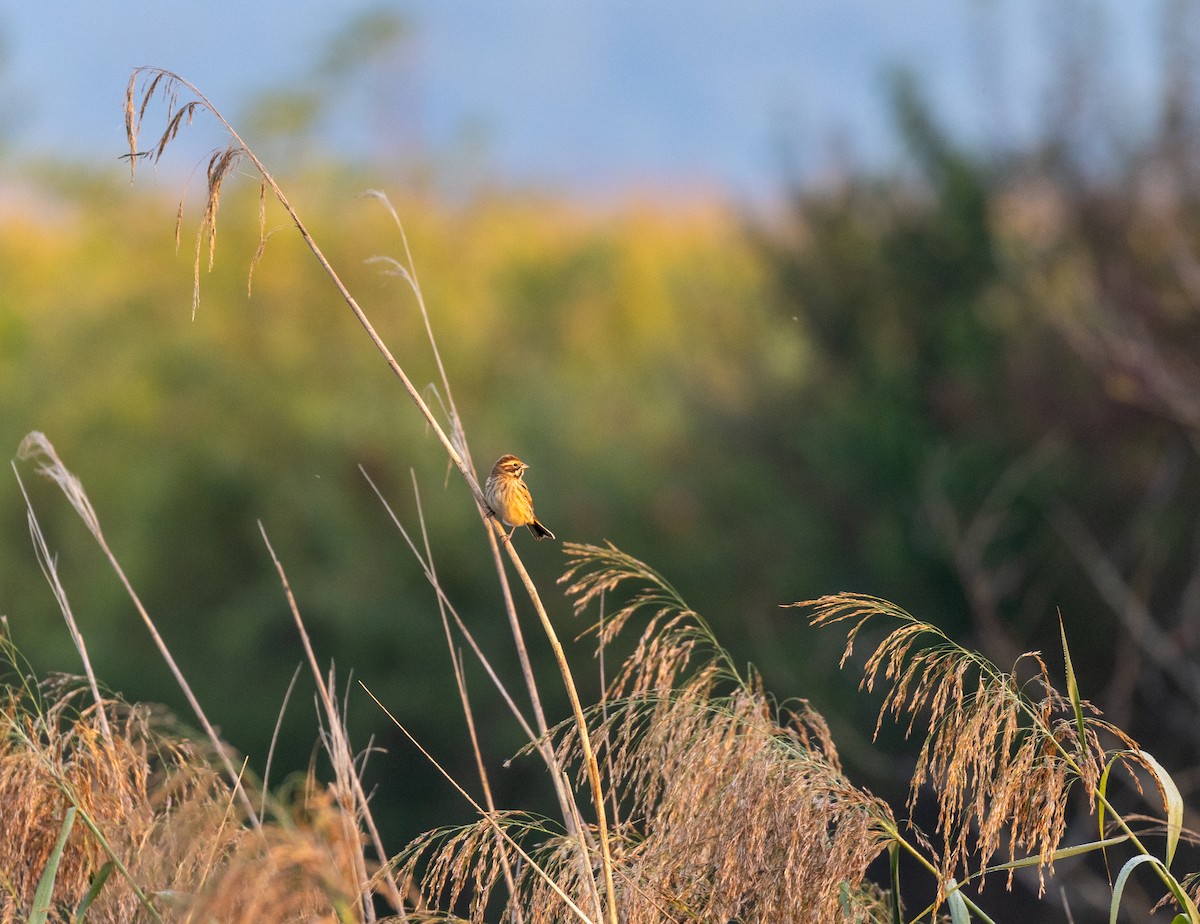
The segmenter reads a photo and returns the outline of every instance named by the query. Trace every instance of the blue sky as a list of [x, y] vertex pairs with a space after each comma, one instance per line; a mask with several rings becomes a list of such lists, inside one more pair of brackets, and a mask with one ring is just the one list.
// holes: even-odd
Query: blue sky
[[[139, 63], [165, 67], [188, 77], [236, 120], [256, 94], [308, 80], [336, 34], [359, 13], [381, 8], [405, 17], [412, 31], [389, 60], [366, 69], [346, 89], [338, 114], [322, 123], [319, 146], [334, 153], [378, 153], [396, 141], [437, 161], [474, 158], [475, 168], [502, 179], [588, 194], [637, 187], [717, 190], [737, 198], [779, 187], [781, 139], [802, 176], [814, 179], [846, 162], [878, 166], [896, 155], [883, 77], [896, 64], [916, 73], [940, 118], [966, 141], [1015, 144], [1048, 119], [1046, 100], [1065, 36], [1095, 44], [1111, 69], [1112, 106], [1144, 119], [1156, 87], [1163, 3], [1110, 0], [734, 0], [590, 0], [583, 2], [424, 0], [380, 5], [356, 0], [232, 0], [72, 3], [28, 3], [0, 0], [0, 36], [4, 50], [0, 98], [10, 156], [55, 150], [113, 165], [123, 148], [121, 101], [129, 71]], [[253, 144], [254, 125], [240, 124]]]

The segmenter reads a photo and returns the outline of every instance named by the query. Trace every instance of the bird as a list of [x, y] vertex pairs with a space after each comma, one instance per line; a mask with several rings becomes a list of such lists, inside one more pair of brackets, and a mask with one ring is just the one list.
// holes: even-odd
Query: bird
[[532, 497], [523, 479], [523, 472], [530, 467], [512, 454], [504, 454], [496, 461], [486, 482], [485, 495], [493, 514], [513, 529], [507, 534], [510, 541], [517, 527], [526, 525], [536, 540], [555, 539], [554, 534], [539, 522], [534, 513]]

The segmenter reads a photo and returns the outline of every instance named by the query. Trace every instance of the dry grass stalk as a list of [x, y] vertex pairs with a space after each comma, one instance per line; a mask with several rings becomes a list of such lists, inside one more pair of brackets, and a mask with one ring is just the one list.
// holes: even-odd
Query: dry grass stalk
[[1117, 745], [1136, 753], [1137, 745], [1116, 727], [1096, 717], [1097, 710], [1084, 700], [1082, 732], [1071, 700], [1053, 688], [1045, 662], [1035, 653], [1023, 654], [1011, 672], [1003, 672], [981, 656], [954, 643], [934, 626], [920, 621], [889, 602], [863, 595], [841, 594], [799, 604], [813, 609], [813, 625], [850, 624], [841, 664], [845, 664], [864, 625], [878, 616], [892, 623], [866, 662], [861, 686], [870, 692], [878, 682], [887, 686], [878, 721], [890, 714], [911, 734], [919, 718], [928, 727], [911, 784], [910, 810], [926, 783], [935, 791], [938, 816], [937, 831], [947, 845], [940, 859], [939, 882], [963, 877], [973, 856], [982, 870], [1005, 846], [1009, 862], [1025, 854], [1038, 856], [1041, 885], [1066, 832], [1067, 799], [1075, 784], [1081, 785], [1089, 803], [1096, 804], [1098, 787], [1108, 758], [1100, 736], [1109, 736]]
[[[322, 676], [296, 601], [285, 572], [260, 521], [260, 532], [274, 564], [316, 683], [325, 721], [322, 740], [335, 772], [336, 783], [333, 789], [340, 812], [340, 821], [344, 828], [343, 836], [347, 842], [358, 842], [359, 822], [364, 824], [381, 865], [386, 857], [381, 838], [370, 807], [368, 797], [362, 785], [355, 756], [350, 747], [339, 708], [333, 695], [334, 685], [332, 669], [327, 682]], [[374, 920], [373, 898], [364, 854], [360, 846], [351, 856], [355, 885], [347, 894], [353, 896], [352, 904], [358, 908], [367, 922]], [[392, 906], [403, 920], [405, 915], [400, 886], [386, 867], [382, 880]]]
[[[276, 181], [232, 126], [195, 86], [174, 74], [157, 69], [139, 68], [132, 73], [126, 92], [126, 130], [130, 148], [131, 168], [142, 156], [157, 160], [178, 131], [184, 119], [190, 120], [196, 108], [202, 108], [216, 118], [231, 139], [229, 146], [210, 161], [208, 199], [199, 237], [208, 232], [211, 249], [222, 180], [241, 156], [251, 161], [260, 178], [289, 216], [301, 237], [433, 431], [474, 496], [478, 510], [487, 531], [502, 584], [506, 579], [496, 542], [506, 535], [501, 524], [491, 516], [466, 449], [465, 439], [457, 413], [452, 411], [452, 432], [447, 433], [298, 216]], [[605, 800], [574, 680], [560, 642], [537, 591], [512, 543], [504, 541], [507, 554], [523, 584], [554, 653], [579, 729], [596, 816], [601, 863], [610, 924], [616, 924], [612, 864], [608, 846]], [[158, 93], [167, 98], [167, 126], [153, 151], [140, 152], [137, 141], [149, 102]], [[179, 109], [176, 97], [181, 88], [194, 95], [194, 101]], [[410, 258], [408, 276], [428, 321]], [[195, 300], [199, 291], [199, 261], [197, 257], [195, 277]], [[508, 606], [510, 617], [516, 627], [515, 608]], [[530, 680], [531, 696], [536, 697], [536, 685]], [[518, 630], [513, 629], [525, 660]]]
[[[477, 733], [473, 710], [468, 690], [461, 652], [456, 649], [450, 623], [449, 610], [445, 595], [441, 590], [435, 567], [415, 472], [411, 472], [414, 495], [416, 499], [424, 551], [422, 562], [431, 583], [437, 590], [438, 607], [447, 644], [473, 755], [483, 795], [483, 801], [489, 815], [494, 817], [497, 812], [489, 776]], [[509, 894], [515, 893], [515, 884], [502, 837], [498, 831], [493, 830], [492, 834], [500, 857], [502, 870]], [[514, 914], [515, 924], [524, 924], [519, 907]], [[553, 775], [556, 769], [556, 765], [548, 765]], [[553, 780], [558, 781], [559, 777], [556, 773]]]
[[[466, 720], [478, 763], [480, 756], [475, 740], [473, 715], [466, 693], [460, 655], [454, 644], [448, 617], [453, 619], [455, 627], [466, 641], [525, 734], [545, 763], [568, 831], [574, 837], [580, 839], [584, 849], [578, 852], [581, 869], [587, 869], [593, 903], [600, 918], [599, 897], [587, 852], [594, 842], [589, 840], [591, 833], [585, 827], [568, 780], [553, 748], [547, 739], [547, 727], [528, 657], [520, 632], [511, 595], [502, 566], [500, 572], [506, 607], [509, 611], [525, 678], [529, 687], [539, 734], [535, 733], [439, 583], [425, 530], [419, 492], [414, 475], [414, 495], [417, 500], [424, 550], [420, 549], [367, 473], [362, 472], [417, 560], [437, 597]], [[484, 768], [479, 765], [487, 818], [497, 815]], [[512, 873], [506, 869], [505, 878], [510, 894], [514, 894]], [[494, 552], [499, 553], [495, 537], [488, 532]], [[502, 837], [494, 823], [484, 822], [493, 828], [494, 837]], [[514, 910], [514, 920], [521, 921], [520, 910]], [[507, 862], [501, 854], [502, 865]]]
[[458, 631], [466, 641], [514, 718], [530, 741], [536, 740], [537, 736], [482, 649], [439, 583], [431, 562], [427, 560], [378, 487], [363, 468], [359, 466], [360, 471], [414, 555], [437, 597], [439, 608], [448, 613], [453, 620]]
[[42, 433], [35, 431], [26, 435], [18, 449], [18, 458], [35, 462], [37, 472], [58, 484], [66, 497], [90, 531], [114, 570], [148, 630], [156, 646], [205, 731], [214, 751], [220, 758], [249, 820], [257, 827], [259, 820], [251, 802], [241, 786], [240, 774], [236, 768], [225, 743], [220, 739], [170, 652], [157, 627], [134, 590], [118, 560], [105, 539], [98, 517], [80, 481], [64, 464], [51, 443]]

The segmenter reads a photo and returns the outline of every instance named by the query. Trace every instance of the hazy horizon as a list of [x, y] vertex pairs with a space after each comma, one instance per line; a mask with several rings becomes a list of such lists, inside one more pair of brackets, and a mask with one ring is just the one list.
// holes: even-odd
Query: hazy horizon
[[[1048, 10], [1034, 0], [924, 0], [899, 6], [886, 0], [793, 4], [772, 0], [732, 8], [722, 3], [581, 3], [558, 5], [415, 1], [407, 4], [280, 2], [87, 6], [48, 21], [45, 10], [7, 0], [0, 4], [0, 112], [7, 127], [1, 138], [11, 159], [37, 158], [53, 152], [118, 168], [124, 150], [122, 97], [129, 74], [138, 65], [162, 66], [190, 79], [257, 141], [254, 102], [314, 90], [336, 100], [336, 109], [317, 121], [308, 142], [318, 153], [379, 164], [412, 156], [455, 172], [585, 195], [640, 188], [711, 190], [734, 198], [757, 197], [780, 186], [787, 172], [811, 180], [831, 171], [888, 165], [899, 153], [886, 88], [887, 75], [899, 67], [913, 72], [938, 119], [967, 144], [1014, 147], [1036, 135], [1052, 117], [1046, 101], [1065, 46], [1075, 41], [1103, 56], [1119, 125], [1149, 117], [1158, 92], [1161, 4], [1123, 5], [1113, 0], [1071, 3]], [[353, 22], [373, 13], [404, 23], [404, 35], [365, 63], [331, 47]]]

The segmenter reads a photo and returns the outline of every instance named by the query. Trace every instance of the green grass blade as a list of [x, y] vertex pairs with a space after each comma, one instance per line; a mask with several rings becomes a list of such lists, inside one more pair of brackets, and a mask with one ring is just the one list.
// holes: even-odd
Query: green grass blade
[[80, 902], [76, 910], [74, 919], [76, 924], [83, 924], [86, 914], [115, 867], [114, 863], [110, 860], [103, 865], [97, 873], [84, 897]]
[[1078, 686], [1070, 654], [1062, 618], [1060, 612], [1059, 619], [1066, 677], [1067, 691], [1074, 711], [1079, 739], [1079, 745], [1081, 749], [1085, 747], [1086, 743], [1084, 718]]
[[[1122, 834], [1118, 836], [1060, 849], [1053, 852], [1052, 860], [1056, 862], [1062, 859], [1069, 858], [1123, 843], [1129, 839], [1129, 835]], [[1036, 855], [988, 867], [986, 872], [995, 872], [1035, 866], [1041, 862], [1040, 856]]]
[[1114, 885], [1112, 901], [1110, 907], [1110, 924], [1116, 924], [1124, 888], [1129, 877], [1139, 864], [1150, 863], [1157, 867], [1163, 880], [1179, 905], [1185, 910], [1173, 920], [1172, 924], [1177, 924], [1181, 919], [1187, 924], [1200, 924], [1200, 913], [1191, 897], [1175, 878], [1169, 872], [1164, 862], [1149, 854], [1140, 854], [1127, 861], [1119, 872]]
[[959, 886], [955, 879], [951, 878], [948, 882], [948, 887], [946, 899], [950, 911], [952, 924], [970, 924], [970, 915], [965, 901], [959, 890]]
[[1169, 773], [1147, 751], [1137, 751], [1140, 759], [1154, 775], [1167, 812], [1167, 840], [1165, 858], [1165, 865], [1169, 868], [1180, 838], [1182, 828], [1184, 804], [1181, 794]]
[[66, 843], [74, 823], [77, 810], [75, 806], [70, 806], [66, 811], [60, 833], [35, 891], [32, 910], [27, 924], [45, 924], [48, 918], [56, 876]]
[[892, 889], [892, 924], [903, 924], [900, 891], [899, 856], [899, 846], [894, 840], [889, 846], [889, 859]]
[[1157, 858], [1147, 854], [1141, 854], [1132, 858], [1124, 864], [1119, 872], [1114, 885], [1113, 895], [1110, 906], [1110, 924], [1117, 924], [1119, 908], [1124, 888], [1129, 877], [1137, 866], [1147, 862], [1152, 863], [1161, 867], [1162, 863]]
[[1100, 837], [1104, 839], [1104, 821], [1107, 792], [1107, 787], [1111, 770], [1116, 762], [1125, 752], [1120, 752], [1112, 757], [1106, 764], [1101, 776], [1097, 789], [1098, 794], [1097, 805], [1098, 826]]

